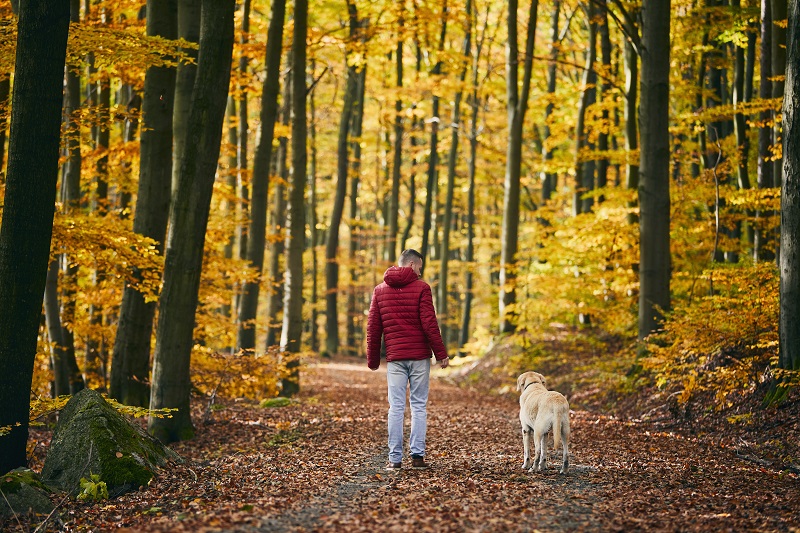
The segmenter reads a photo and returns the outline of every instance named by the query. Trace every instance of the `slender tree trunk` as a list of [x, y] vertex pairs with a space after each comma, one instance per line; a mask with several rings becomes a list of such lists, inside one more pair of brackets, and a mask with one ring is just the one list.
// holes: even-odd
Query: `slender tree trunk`
[[640, 126], [642, 144], [640, 160], [639, 202], [640, 208], [640, 249], [639, 340], [643, 339], [658, 328], [664, 313], [670, 310], [670, 232], [669, 161], [670, 154], [669, 125], [670, 19], [670, 0], [653, 0], [642, 7], [643, 24]]
[[[362, 65], [361, 69], [358, 71], [356, 104], [353, 113], [353, 122], [351, 140], [352, 147], [349, 213], [350, 236], [349, 245], [350, 271], [350, 289], [348, 293], [347, 340], [347, 351], [352, 355], [357, 355], [359, 345], [356, 340], [356, 316], [363, 316], [363, 312], [358, 314], [356, 292], [356, 285], [359, 278], [357, 255], [360, 240], [358, 229], [360, 222], [358, 218], [358, 197], [360, 186], [361, 160], [361, 140], [366, 87], [366, 65]], [[363, 20], [359, 23], [363, 27], [368, 21]]]
[[[274, 207], [272, 221], [273, 232], [270, 241], [273, 245], [271, 254], [269, 276], [271, 287], [267, 310], [268, 324], [266, 343], [266, 349], [279, 344], [282, 322], [280, 318], [284, 298], [281, 261], [284, 255], [284, 249], [286, 217], [286, 199], [285, 192], [289, 176], [288, 161], [288, 137], [282, 136], [279, 140], [279, 147], [277, 161], [277, 178], [274, 193]], [[284, 127], [289, 127], [291, 116], [292, 70], [287, 70], [284, 80], [284, 93], [282, 99], [283, 104], [281, 122]]]
[[[394, 146], [390, 202], [388, 217], [388, 229], [385, 259], [391, 263], [395, 262], [397, 255], [398, 215], [399, 209], [399, 193], [401, 177], [402, 153], [402, 143], [404, 131], [402, 114], [403, 105], [399, 97], [395, 102], [394, 137]], [[395, 54], [396, 76], [396, 87], [401, 90], [403, 86], [403, 41], [402, 36], [398, 35]], [[403, 25], [402, 13], [399, 24]], [[432, 155], [435, 148], [432, 144]]]
[[[452, 113], [451, 136], [451, 143], [448, 156], [447, 175], [447, 183], [445, 197], [445, 206], [440, 257], [439, 288], [438, 307], [442, 337], [446, 342], [448, 330], [448, 265], [450, 254], [450, 234], [453, 218], [453, 200], [455, 185], [456, 169], [461, 128], [461, 103], [463, 96], [463, 90], [459, 89], [455, 96]], [[470, 58], [472, 34], [471, 32], [472, 2], [468, 0], [466, 6], [466, 26], [462, 52], [463, 56], [459, 80], [462, 86], [465, 80]]]
[[800, 16], [800, 7], [797, 0], [791, 0], [789, 10], [789, 22], [787, 34], [786, 94], [783, 100], [783, 148], [784, 176], [781, 186], [780, 298], [779, 351], [779, 368], [800, 371], [800, 254], [798, 248], [800, 241], [800, 131], [798, 119], [800, 115], [798, 99], [800, 95]]
[[[759, 89], [759, 98], [763, 100], [770, 98], [772, 94], [772, 84], [769, 78], [772, 72], [771, 61], [772, 18], [770, 0], [761, 0], [761, 28], [760, 63], [761, 79]], [[759, 114], [760, 125], [758, 135], [758, 150], [757, 181], [759, 189], [769, 188], [774, 186], [772, 163], [768, 160], [772, 143], [772, 129], [769, 125], [772, 113], [766, 109]], [[774, 260], [774, 253], [768, 248], [770, 233], [763, 228], [762, 215], [770, 215], [756, 210], [756, 217], [754, 243], [754, 262]]]
[[[236, 99], [229, 93], [227, 101], [226, 113], [227, 135], [227, 165], [225, 172], [226, 196], [230, 194], [230, 200], [224, 199], [220, 208], [224, 213], [225, 217], [235, 220], [238, 208], [236, 199], [237, 189], [237, 157], [235, 148], [238, 142], [238, 130], [237, 125], [238, 119], [236, 111]], [[220, 306], [219, 313], [226, 318], [238, 321], [238, 315], [233, 317], [233, 308], [237, 308], [240, 301], [240, 296], [237, 288], [230, 284], [228, 286], [232, 289], [233, 295], [230, 303], [226, 302]], [[238, 232], [240, 231], [241, 225], [237, 223], [235, 228], [231, 233], [223, 249], [223, 254], [226, 259], [233, 259]], [[229, 351], [236, 351], [231, 346]]]
[[[302, 330], [303, 284], [303, 253], [305, 246], [305, 197], [307, 153], [307, 135], [306, 106], [307, 97], [306, 76], [306, 47], [308, 16], [308, 0], [294, 0], [294, 20], [292, 54], [292, 68], [294, 72], [292, 92], [292, 181], [289, 193], [289, 218], [288, 225], [283, 324], [281, 335], [281, 350], [295, 355], [300, 351]], [[286, 364], [290, 372], [288, 377], [282, 380], [282, 396], [292, 396], [299, 392], [299, 361], [293, 358]]]
[[[311, 266], [311, 297], [310, 301], [311, 315], [308, 322], [309, 336], [309, 346], [312, 352], [319, 353], [319, 343], [317, 321], [319, 316], [318, 303], [318, 279], [319, 275], [318, 262], [318, 243], [320, 233], [317, 228], [318, 217], [317, 212], [318, 197], [317, 192], [317, 158], [318, 154], [317, 141], [317, 133], [316, 96], [313, 87], [308, 95], [309, 113], [309, 162], [308, 181], [309, 195], [307, 209], [307, 213], [310, 238]], [[312, 57], [310, 69], [312, 76], [316, 71], [316, 61]]]
[[[133, 231], [156, 240], [158, 253], [163, 253], [170, 207], [172, 172], [173, 109], [176, 79], [175, 68], [152, 67], [146, 72], [142, 110], [144, 126], [142, 130], [139, 184], [134, 214]], [[128, 283], [124, 288], [112, 361], [110, 395], [125, 405], [147, 406], [150, 400], [150, 353], [156, 302], [147, 302], [142, 294]], [[147, 34], [172, 39], [177, 36], [177, 0], [149, 0], [147, 7]]]
[[[325, 268], [326, 278], [326, 350], [331, 355], [337, 354], [339, 350], [338, 309], [339, 274], [338, 252], [340, 231], [339, 227], [342, 219], [347, 191], [347, 183], [349, 163], [349, 134], [353, 110], [356, 98], [357, 73], [354, 66], [347, 64], [347, 76], [343, 99], [343, 106], [339, 124], [337, 151], [337, 179], [328, 236], [326, 242], [326, 264]], [[351, 42], [357, 40], [358, 24], [358, 17], [355, 4], [348, 2], [350, 33]]]
[[[608, 9], [606, 0], [600, 0], [600, 20], [598, 29], [600, 38], [601, 60], [604, 74], [600, 82], [598, 100], [602, 105], [609, 95], [610, 87], [608, 78], [611, 74], [611, 45], [608, 21]], [[600, 155], [597, 164], [597, 180], [596, 185], [599, 190], [607, 187], [607, 177], [609, 165], [608, 153], [609, 145], [609, 133], [606, 126], [598, 133], [598, 148]], [[602, 114], [603, 124], [609, 123], [609, 113], [608, 109], [604, 104]], [[598, 203], [604, 202], [604, 198], [601, 194], [597, 199]]]
[[540, 175], [542, 186], [542, 203], [548, 202], [556, 188], [557, 174], [549, 171], [548, 165], [553, 157], [553, 150], [548, 141], [550, 137], [550, 121], [555, 105], [555, 95], [557, 79], [557, 61], [559, 54], [559, 19], [561, 4], [561, 0], [555, 0], [553, 4], [553, 11], [551, 27], [551, 46], [547, 71], [547, 89], [548, 99], [545, 111], [542, 139], [542, 151], [543, 169]]
[[254, 158], [253, 173], [251, 182], [252, 188], [248, 234], [247, 259], [258, 274], [258, 279], [246, 283], [240, 300], [238, 341], [239, 349], [255, 349], [256, 333], [255, 323], [257, 314], [261, 274], [263, 270], [266, 241], [266, 225], [267, 219], [270, 170], [272, 159], [272, 144], [274, 137], [274, 128], [278, 113], [278, 96], [280, 89], [280, 69], [286, 5], [286, 0], [273, 0], [266, 49], [266, 72], [261, 101], [259, 138]]
[[44, 291], [49, 261], [58, 169], [64, 69], [71, 4], [65, 0], [26, 0], [19, 14], [6, 184], [0, 239], [0, 370], [0, 425], [10, 427], [10, 432], [0, 438], [0, 472], [7, 472], [15, 468], [27, 466], [26, 448], [29, 425], [30, 395]]
[[518, 51], [517, 34], [517, 20], [518, 0], [509, 0], [507, 59], [507, 107], [509, 130], [504, 187], [503, 216], [501, 235], [500, 284], [499, 311], [501, 333], [513, 332], [516, 326], [516, 312], [512, 310], [516, 299], [516, 256], [518, 249], [520, 190], [524, 117], [527, 110], [530, 89], [538, 4], [538, 0], [531, 0], [529, 15], [525, 53], [522, 60], [524, 67], [521, 91], [518, 85], [520, 55]]
[[178, 409], [171, 418], [149, 417], [148, 430], [164, 443], [192, 438], [194, 432], [189, 407], [191, 388], [189, 371], [193, 339], [194, 319], [197, 306], [206, 230], [220, 149], [229, 82], [234, 32], [233, 24], [235, 0], [202, 0], [200, 47], [196, 80], [189, 117], [189, 134], [185, 148], [175, 200], [170, 210], [170, 230], [165, 257], [164, 283], [160, 300], [150, 407]]
[[[67, 213], [80, 209], [82, 197], [80, 183], [82, 162], [79, 117], [79, 109], [81, 105], [81, 77], [78, 69], [68, 66], [66, 75], [67, 101], [67, 141], [68, 157], [67, 168], [62, 186], [64, 197], [64, 205]], [[76, 311], [75, 292], [77, 285], [78, 266], [71, 264], [67, 255], [63, 254], [61, 259], [62, 271], [61, 324], [62, 324], [63, 358], [56, 361], [57, 365], [66, 365], [67, 369], [55, 369], [56, 373], [65, 372], [70, 374], [70, 386], [68, 390], [57, 391], [58, 394], [72, 394], [83, 388], [83, 381], [77, 364], [73, 329]], [[78, 0], [70, 0], [70, 21], [76, 23], [80, 21], [80, 4]]]
[[[625, 98], [623, 110], [624, 130], [624, 145], [626, 154], [625, 175], [625, 187], [630, 190], [637, 190], [639, 185], [639, 168], [638, 161], [631, 154], [638, 150], [638, 119], [637, 114], [638, 104], [639, 70], [638, 65], [639, 57], [632, 43], [626, 39], [624, 47]], [[637, 219], [634, 215], [630, 217], [631, 223], [635, 223]]]
[[582, 160], [586, 156], [582, 153], [586, 147], [591, 151], [594, 145], [588, 141], [588, 136], [585, 130], [585, 116], [588, 108], [595, 104], [597, 91], [596, 92], [597, 76], [595, 71], [597, 24], [594, 19], [595, 13], [594, 4], [590, 2], [586, 4], [586, 12], [589, 29], [589, 40], [586, 58], [586, 66], [583, 72], [582, 84], [582, 91], [576, 123], [576, 140], [575, 171], [576, 183], [573, 201], [573, 215], [591, 211], [593, 203], [593, 198], [584, 198], [585, 194], [593, 190], [595, 186], [595, 159]]
[[[784, 24], [787, 19], [787, 0], [770, 0], [771, 4], [772, 25], [771, 29], [772, 37], [771, 41], [772, 91], [772, 97], [784, 99], [784, 79], [787, 63], [787, 30]], [[784, 168], [783, 159], [776, 159], [773, 163], [773, 178], [775, 186], [779, 187], [782, 183]], [[776, 144], [781, 141], [782, 124], [776, 121], [773, 132], [773, 140]]]

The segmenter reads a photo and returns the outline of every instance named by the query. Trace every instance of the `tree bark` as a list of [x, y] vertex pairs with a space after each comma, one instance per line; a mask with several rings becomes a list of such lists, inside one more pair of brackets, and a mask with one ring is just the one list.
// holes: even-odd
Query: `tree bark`
[[785, 88], [782, 111], [783, 117], [783, 160], [784, 176], [781, 186], [780, 287], [779, 360], [778, 366], [784, 370], [800, 370], [800, 168], [800, 54], [800, 7], [797, 0], [790, 0], [786, 52], [787, 56]]
[[180, 177], [175, 199], [170, 211], [170, 229], [165, 257], [164, 282], [160, 301], [153, 369], [153, 382], [150, 405], [154, 408], [177, 408], [171, 418], [149, 417], [148, 430], [164, 443], [192, 438], [194, 432], [189, 411], [190, 391], [190, 363], [193, 340], [194, 319], [197, 305], [207, 224], [220, 147], [228, 91], [234, 33], [233, 24], [235, 0], [202, 0], [200, 47], [196, 80], [189, 117], [189, 135], [181, 164]]
[[[781, 25], [787, 20], [787, 0], [771, 0], [772, 28], [771, 53], [772, 97], [783, 99], [785, 83], [783, 79], [786, 72], [787, 60], [787, 29]], [[773, 163], [773, 178], [775, 186], [781, 186], [783, 177], [784, 167], [782, 159], [776, 159]], [[773, 131], [773, 142], [778, 143], [781, 139], [782, 125], [776, 120]]]
[[[611, 45], [608, 21], [608, 8], [606, 0], [600, 0], [600, 20], [598, 29], [600, 38], [601, 59], [604, 75], [600, 80], [598, 101], [603, 104], [610, 91], [609, 75], [611, 74]], [[596, 188], [603, 189], [607, 186], [607, 177], [609, 165], [608, 153], [609, 145], [609, 134], [608, 130], [609, 114], [608, 108], [603, 105], [602, 118], [604, 125], [598, 136], [598, 150], [600, 154], [597, 164]], [[597, 203], [605, 201], [602, 194], [597, 197]]]
[[[289, 213], [285, 278], [283, 324], [281, 335], [281, 350], [293, 354], [298, 354], [301, 346], [303, 295], [303, 253], [305, 246], [305, 198], [307, 151], [307, 132], [306, 109], [307, 94], [306, 79], [306, 47], [308, 16], [308, 0], [294, 0], [294, 21], [292, 51], [292, 68], [295, 74], [292, 79], [292, 180], [289, 195]], [[282, 382], [282, 396], [292, 396], [299, 392], [299, 361], [294, 357], [286, 364], [291, 373]]]
[[642, 7], [643, 27], [640, 119], [641, 144], [640, 167], [640, 181], [638, 191], [640, 210], [640, 267], [639, 320], [638, 335], [640, 340], [657, 330], [665, 312], [670, 310], [670, 232], [669, 161], [670, 154], [669, 119], [670, 25], [670, 0], [653, 0]]
[[[282, 322], [279, 318], [282, 310], [284, 291], [284, 286], [282, 278], [281, 261], [284, 255], [285, 228], [286, 222], [286, 185], [289, 179], [288, 156], [288, 138], [282, 135], [279, 139], [279, 144], [277, 160], [277, 178], [274, 195], [272, 223], [273, 231], [270, 241], [273, 245], [270, 260], [269, 278], [271, 286], [267, 309], [268, 325], [266, 341], [266, 350], [279, 344]], [[281, 122], [284, 127], [289, 126], [291, 118], [292, 70], [287, 69], [284, 81], [284, 91], [282, 99]]]
[[238, 345], [240, 349], [255, 349], [256, 333], [255, 324], [257, 313], [260, 285], [260, 278], [263, 271], [265, 250], [270, 170], [272, 159], [272, 145], [274, 137], [274, 128], [278, 113], [278, 96], [280, 89], [280, 68], [286, 6], [286, 0], [273, 0], [266, 48], [266, 72], [261, 101], [259, 140], [256, 147], [251, 184], [252, 188], [248, 234], [247, 258], [251, 266], [258, 273], [259, 279], [245, 283], [240, 302], [239, 315]]
[[[188, 135], [188, 118], [191, 104], [192, 92], [196, 78], [198, 50], [194, 48], [188, 48], [183, 51], [194, 62], [182, 62], [177, 65], [177, 72], [173, 70], [174, 82], [173, 126], [172, 177], [171, 194], [174, 198], [180, 176], [180, 163], [182, 159]], [[201, 8], [201, 0], [169, 0], [173, 3], [177, 2], [177, 17], [177, 37], [192, 43], [199, 43]], [[148, 11], [147, 21], [150, 25], [150, 15]], [[153, 14], [158, 16], [157, 12]]]
[[[448, 262], [450, 258], [450, 234], [453, 217], [453, 201], [459, 144], [459, 138], [462, 130], [461, 123], [461, 103], [463, 96], [463, 90], [459, 89], [455, 95], [452, 112], [451, 135], [451, 143], [448, 155], [447, 176], [444, 217], [442, 228], [442, 234], [440, 258], [438, 312], [442, 337], [447, 343], [448, 321]], [[462, 51], [462, 65], [459, 77], [460, 87], [464, 85], [471, 52], [471, 40], [472, 4], [471, 0], [467, 0], [465, 11], [467, 23]]]
[[589, 40], [585, 66], [581, 85], [582, 91], [576, 123], [575, 158], [575, 170], [576, 184], [573, 199], [573, 216], [591, 211], [593, 203], [592, 198], [584, 198], [585, 194], [593, 190], [595, 186], [595, 163], [594, 159], [582, 161], [582, 152], [584, 147], [592, 150], [593, 146], [588, 140], [588, 136], [585, 130], [585, 117], [587, 109], [596, 103], [596, 94], [597, 76], [595, 71], [597, 24], [594, 19], [595, 12], [593, 3], [589, 2], [586, 6], [586, 12], [589, 29]]
[[19, 15], [6, 184], [0, 239], [0, 321], [0, 416], [0, 426], [10, 426], [10, 432], [0, 439], [3, 451], [0, 455], [0, 471], [7, 472], [17, 467], [27, 466], [26, 449], [29, 425], [30, 394], [44, 291], [49, 261], [58, 171], [64, 69], [71, 4], [65, 0], [26, 0]]
[[[146, 73], [142, 108], [143, 124], [140, 143], [141, 147], [139, 183], [134, 215], [133, 230], [137, 233], [156, 240], [159, 253], [163, 253], [170, 205], [172, 174], [173, 107], [176, 90], [176, 73], [174, 68], [150, 67]], [[127, 283], [123, 291], [118, 327], [113, 351], [110, 395], [125, 405], [148, 406], [150, 399], [150, 353], [156, 302], [147, 302], [142, 294]], [[147, 7], [147, 34], [172, 39], [177, 37], [177, 0], [149, 0]]]
[[[352, 147], [349, 211], [350, 238], [349, 242], [350, 274], [350, 288], [348, 292], [347, 339], [347, 348], [351, 355], [358, 355], [358, 345], [356, 341], [356, 316], [364, 316], [357, 309], [356, 284], [359, 278], [358, 271], [357, 256], [360, 240], [357, 229], [359, 225], [358, 214], [358, 197], [360, 186], [361, 158], [361, 142], [366, 86], [366, 73], [367, 67], [365, 63], [358, 72], [356, 104], [353, 113], [353, 121], [351, 141]], [[360, 23], [363, 27], [368, 22], [363, 19]]]
[[549, 171], [548, 166], [553, 157], [553, 150], [548, 143], [550, 136], [550, 118], [555, 107], [555, 95], [557, 79], [557, 61], [559, 53], [559, 19], [561, 4], [561, 0], [555, 0], [553, 4], [553, 10], [551, 28], [551, 45], [547, 73], [547, 91], [548, 97], [543, 125], [542, 142], [542, 150], [543, 170], [540, 175], [542, 186], [542, 202], [548, 202], [556, 188], [557, 174]]
[[[331, 214], [331, 220], [326, 245], [325, 262], [326, 294], [326, 350], [331, 355], [337, 354], [339, 350], [338, 308], [339, 272], [338, 253], [341, 221], [343, 215], [345, 199], [347, 195], [347, 184], [349, 164], [349, 134], [353, 111], [357, 95], [357, 71], [354, 65], [346, 64], [347, 76], [343, 99], [343, 106], [340, 118], [337, 145], [337, 179]], [[348, 2], [350, 38], [353, 42], [357, 39], [358, 27], [358, 16], [354, 2]], [[345, 62], [349, 63], [346, 55]]]
[[[771, 59], [772, 21], [770, 0], [761, 0], [761, 26], [760, 63], [761, 79], [759, 89], [759, 98], [765, 100], [771, 97], [772, 91], [772, 84], [769, 78], [772, 72]], [[774, 186], [772, 163], [768, 160], [772, 143], [772, 129], [768, 124], [773, 114], [768, 110], [760, 112], [759, 119], [761, 123], [758, 134], [757, 184], [759, 189], [769, 188]], [[754, 240], [754, 262], [774, 260], [774, 254], [768, 247], [770, 233], [762, 227], [762, 215], [768, 215], [757, 210]]]
[[[391, 263], [395, 262], [397, 255], [398, 216], [399, 208], [399, 193], [401, 177], [402, 153], [402, 143], [404, 131], [403, 120], [401, 115], [403, 107], [402, 100], [398, 97], [395, 102], [394, 137], [394, 145], [392, 175], [390, 201], [388, 217], [388, 232], [386, 242], [386, 252], [385, 259]], [[395, 55], [396, 87], [400, 90], [403, 86], [403, 43], [402, 36], [398, 35]], [[431, 157], [434, 158], [435, 149], [432, 136]], [[403, 26], [403, 18], [401, 13], [399, 25]], [[436, 127], [435, 122], [432, 127]]]
[[516, 327], [516, 313], [513, 309], [516, 299], [516, 256], [518, 249], [519, 212], [520, 202], [520, 187], [524, 117], [527, 110], [530, 89], [538, 4], [538, 0], [531, 0], [529, 13], [526, 46], [523, 62], [524, 67], [521, 90], [518, 84], [519, 74], [518, 70], [519, 56], [517, 38], [517, 18], [518, 0], [510, 0], [508, 17], [507, 72], [507, 107], [509, 130], [504, 183], [503, 218], [501, 235], [500, 282], [499, 309], [500, 332], [506, 333], [513, 332]]

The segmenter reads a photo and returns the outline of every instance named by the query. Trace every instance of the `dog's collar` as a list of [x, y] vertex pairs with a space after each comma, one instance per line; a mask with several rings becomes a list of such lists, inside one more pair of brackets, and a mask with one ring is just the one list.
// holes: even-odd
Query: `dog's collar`
[[523, 393], [527, 388], [527, 387], [531, 385], [537, 383], [535, 382], [530, 382], [528, 383], [527, 383], [523, 389]]

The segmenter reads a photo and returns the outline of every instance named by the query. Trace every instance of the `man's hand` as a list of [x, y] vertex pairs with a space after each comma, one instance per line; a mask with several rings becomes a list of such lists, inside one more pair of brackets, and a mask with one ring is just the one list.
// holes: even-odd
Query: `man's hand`
[[449, 358], [445, 358], [443, 359], [438, 361], [440, 368], [444, 369], [444, 368], [448, 367], [449, 363]]

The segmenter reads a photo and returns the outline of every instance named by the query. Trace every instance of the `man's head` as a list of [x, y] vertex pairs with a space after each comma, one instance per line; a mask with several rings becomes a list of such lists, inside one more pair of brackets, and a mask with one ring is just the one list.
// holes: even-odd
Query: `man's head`
[[421, 274], [423, 263], [423, 258], [421, 254], [415, 250], [411, 249], [407, 249], [401, 253], [398, 262], [398, 266], [403, 267], [411, 267], [418, 276], [421, 276]]

